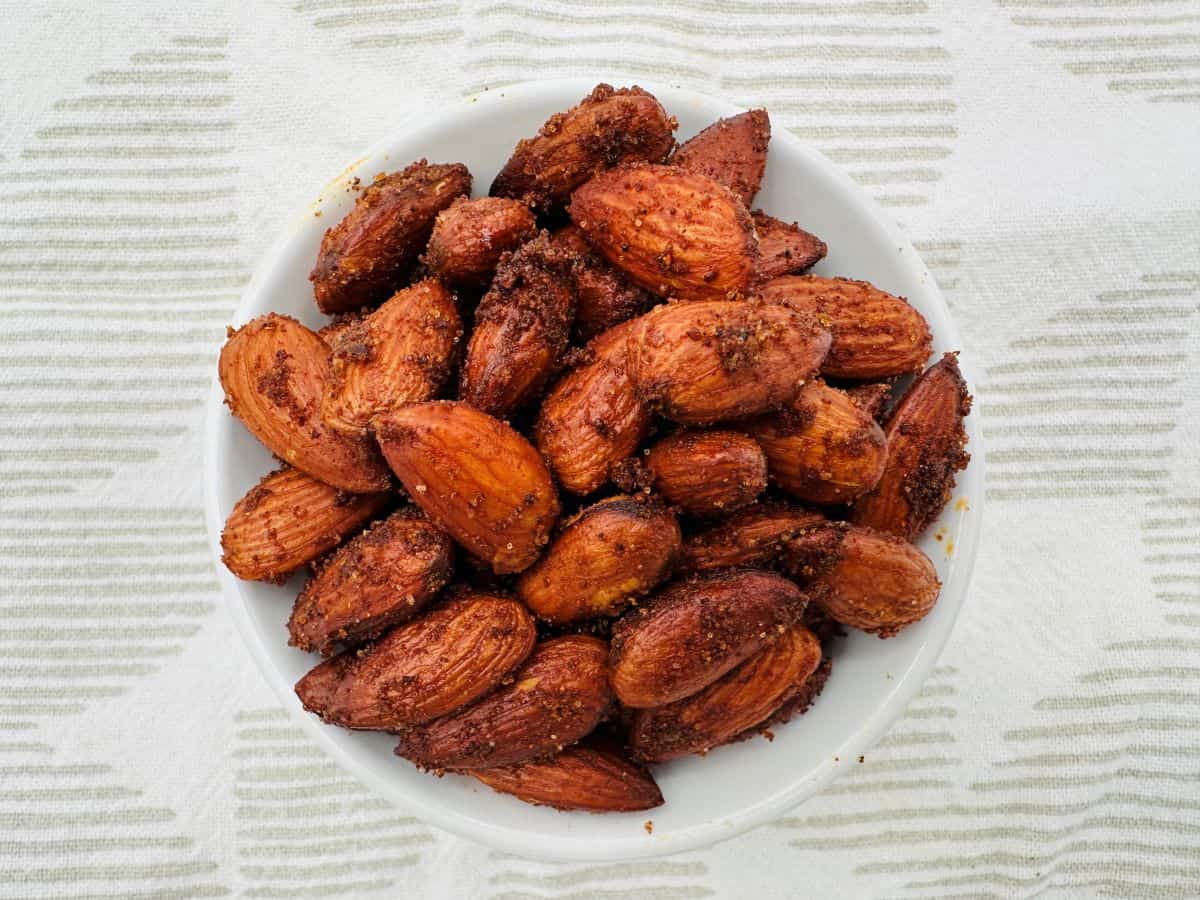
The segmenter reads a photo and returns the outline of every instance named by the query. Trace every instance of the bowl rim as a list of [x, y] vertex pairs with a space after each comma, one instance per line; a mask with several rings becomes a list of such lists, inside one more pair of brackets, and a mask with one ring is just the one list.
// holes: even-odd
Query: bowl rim
[[[718, 819], [701, 822], [649, 841], [645, 835], [599, 839], [582, 835], [545, 836], [467, 818], [452, 808], [428, 803], [405, 794], [340, 747], [317, 717], [302, 711], [290, 680], [270, 662], [269, 650], [251, 619], [237, 578], [222, 565], [220, 537], [225, 522], [218, 507], [217, 485], [219, 461], [218, 423], [225, 413], [220, 379], [214, 372], [205, 415], [203, 443], [204, 508], [208, 537], [222, 590], [238, 632], [264, 678], [295, 721], [341, 767], [382, 796], [426, 822], [464, 838], [531, 859], [564, 862], [607, 862], [650, 858], [707, 847], [771, 821], [809, 799], [845, 771], [836, 761], [857, 758], [873, 746], [902, 714], [932, 673], [967, 601], [978, 551], [984, 505], [984, 449], [978, 404], [973, 408], [970, 422], [971, 458], [968, 470], [959, 474], [960, 489], [967, 477], [980, 488], [970, 498], [974, 526], [959, 533], [955, 570], [962, 569], [960, 597], [940, 630], [924, 640], [894, 684], [891, 694], [818, 766], [783, 783], [773, 795]], [[779, 131], [772, 140], [783, 142], [854, 195], [895, 246], [899, 247], [915, 278], [924, 278], [931, 301], [940, 306], [946, 324], [939, 334], [955, 347], [962, 347], [959, 330], [936, 282], [900, 227], [845, 171], [789, 131]], [[564, 93], [585, 97], [598, 82], [592, 78], [573, 77], [520, 82], [466, 96], [429, 117], [414, 133], [444, 128], [471, 117], [480, 105], [534, 99], [539, 95]], [[294, 223], [312, 218], [312, 202], [289, 219], [258, 262], [240, 297], [232, 320], [241, 323], [275, 261], [295, 239]], [[721, 115], [737, 114], [745, 109], [725, 99], [669, 84], [638, 80], [645, 90], [722, 109]], [[314, 195], [326, 196], [363, 162], [384, 156], [398, 130], [413, 121], [409, 115]], [[960, 366], [969, 386], [978, 384], [970, 360], [959, 356]]]

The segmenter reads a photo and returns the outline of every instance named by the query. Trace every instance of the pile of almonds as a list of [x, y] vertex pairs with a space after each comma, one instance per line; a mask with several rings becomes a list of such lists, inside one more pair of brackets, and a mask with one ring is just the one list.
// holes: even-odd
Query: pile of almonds
[[[829, 676], [828, 641], [843, 625], [888, 637], [928, 614], [940, 591], [933, 564], [911, 541], [938, 517], [967, 458], [963, 425], [971, 400], [952, 353], [922, 372], [932, 349], [928, 324], [907, 302], [864, 282], [801, 274], [826, 255], [820, 239], [751, 207], [766, 166], [771, 124], [763, 109], [721, 120], [676, 148], [674, 121], [646, 91], [602, 86], [519, 145], [484, 199], [469, 199], [472, 178], [464, 165], [417, 162], [366, 186], [352, 211], [325, 235], [312, 276], [317, 306], [335, 318], [316, 334], [292, 318], [269, 313], [230, 333], [218, 369], [229, 409], [283, 464], [236, 504], [222, 536], [225, 566], [242, 579], [278, 581], [313, 563], [289, 622], [291, 645], [328, 656], [295, 686], [306, 708], [332, 724], [396, 734], [398, 754], [433, 772], [458, 771], [529, 802], [596, 811], [647, 810], [663, 800], [647, 767], [763, 732], [808, 708]], [[916, 382], [895, 401], [897, 381], [914, 373]]]

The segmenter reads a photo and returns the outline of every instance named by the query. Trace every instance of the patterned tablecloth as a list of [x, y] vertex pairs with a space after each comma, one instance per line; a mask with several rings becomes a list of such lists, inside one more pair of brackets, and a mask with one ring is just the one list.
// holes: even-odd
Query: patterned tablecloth
[[[790, 0], [683, 0], [585, 5], [564, 0], [304, 0], [185, 4], [0, 1], [0, 437], [0, 895], [28, 897], [392, 896], [526, 898], [1196, 896], [1200, 891], [1200, 315], [1200, 3], [1195, 0]], [[582, 74], [622, 83], [654, 78], [770, 108], [777, 128], [793, 130], [845, 168], [901, 222], [939, 280], [984, 378], [976, 387], [989, 450], [986, 528], [971, 598], [933, 679], [867, 760], [793, 815], [707, 851], [632, 865], [548, 865], [497, 854], [432, 829], [372, 796], [298, 733], [269, 693], [225, 614], [202, 527], [200, 465], [203, 405], [222, 332], [255, 261], [292, 211], [365, 145], [465, 94], [516, 80]]]

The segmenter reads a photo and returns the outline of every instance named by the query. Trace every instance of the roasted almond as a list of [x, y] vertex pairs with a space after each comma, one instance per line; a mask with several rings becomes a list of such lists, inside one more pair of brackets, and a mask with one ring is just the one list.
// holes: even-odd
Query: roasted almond
[[678, 568], [682, 573], [694, 573], [735, 566], [757, 565], [770, 562], [780, 553], [786, 541], [812, 527], [823, 525], [828, 520], [822, 513], [785, 503], [757, 503], [704, 530], [691, 536], [684, 542], [682, 558]]
[[390, 631], [384, 637], [362, 649], [347, 651], [318, 665], [298, 682], [295, 689], [305, 708], [320, 715], [324, 721], [352, 729], [396, 731], [452, 713], [486, 695], [531, 654], [536, 638], [535, 624], [521, 605], [513, 599], [467, 590], [431, 612]]
[[890, 403], [893, 386], [892, 382], [872, 382], [842, 388], [846, 395], [861, 409], [878, 423], [883, 424], [886, 420], [886, 414]]
[[529, 567], [547, 543], [561, 507], [550, 474], [536, 449], [511, 427], [463, 403], [444, 401], [415, 404], [394, 411], [380, 419], [375, 430], [385, 457], [415, 503], [471, 553], [490, 564], [496, 573], [515, 573]]
[[875, 380], [921, 370], [930, 354], [933, 339], [923, 316], [903, 299], [883, 291], [864, 281], [806, 275], [775, 278], [761, 285], [757, 290], [766, 301], [782, 303], [799, 312], [815, 315], [832, 333], [832, 345], [821, 370], [828, 377], [855, 380]]
[[927, 528], [939, 515], [951, 496], [957, 471], [965, 469], [971, 456], [966, 452], [967, 438], [963, 423], [971, 408], [972, 400], [958, 367], [956, 354], [948, 354], [926, 371], [907, 392], [889, 419], [886, 430], [889, 460], [874, 490], [856, 501], [850, 520], [911, 540]]
[[875, 486], [884, 470], [887, 454], [883, 432], [876, 421], [842, 392], [828, 386], [822, 380], [814, 379], [803, 386], [792, 405], [783, 411], [756, 419], [746, 425], [747, 430], [759, 444], [766, 455], [772, 481], [798, 499], [819, 504], [843, 503], [861, 495]]
[[281, 460], [334, 487], [356, 493], [380, 492], [392, 483], [382, 459], [369, 439], [345, 436], [326, 427], [321, 418], [321, 403], [330, 379], [329, 351], [323, 340], [293, 318], [268, 313], [231, 332], [219, 356], [218, 373], [229, 409], [263, 445]]
[[541, 618], [557, 625], [588, 618], [617, 615], [631, 600], [651, 590], [667, 576], [679, 552], [682, 538], [674, 513], [655, 501], [619, 496], [589, 506], [568, 522], [541, 558], [521, 575], [517, 583], [517, 595]]
[[766, 110], [760, 108], [719, 120], [703, 130], [677, 148], [669, 160], [670, 164], [707, 177], [730, 189], [748, 208], [757, 192], [765, 172], [771, 129], [769, 116]]
[[398, 292], [378, 309], [338, 332], [332, 343], [332, 372], [323, 406], [323, 420], [332, 429], [350, 435], [367, 435], [375, 418], [388, 411], [411, 403], [433, 399], [447, 380], [462, 333], [462, 325], [454, 298], [440, 282], [430, 279]]
[[629, 735], [630, 749], [635, 758], [648, 762], [662, 762], [692, 753], [701, 753], [725, 743], [766, 720], [803, 686], [805, 681], [818, 667], [822, 655], [820, 643], [810, 631], [798, 624], [785, 629], [776, 641], [697, 693], [658, 708], [638, 710], [634, 715]]
[[613, 698], [606, 676], [607, 643], [597, 638], [583, 635], [571, 635], [540, 642], [510, 682], [471, 706], [402, 733], [395, 753], [427, 769], [473, 769], [507, 765], [548, 757], [572, 745], [593, 730], [612, 708]]
[[646, 435], [651, 421], [651, 413], [639, 398], [627, 371], [628, 337], [634, 323], [625, 323], [607, 331], [589, 344], [582, 361], [560, 379], [543, 400], [534, 430], [536, 444], [553, 469], [564, 489], [574, 494], [585, 495], [595, 491], [608, 481], [615, 464], [631, 455]]
[[475, 312], [475, 324], [464, 362], [459, 393], [460, 399], [491, 415], [504, 418], [534, 398], [554, 374], [569, 340], [574, 308], [574, 295], [571, 283], [573, 256], [563, 251], [545, 232], [502, 260], [491, 285]]
[[445, 586], [453, 571], [453, 544], [448, 536], [412, 507], [397, 512], [366, 530], [338, 550], [309, 582], [297, 599], [289, 623], [290, 643], [304, 651], [318, 650], [327, 656], [338, 643], [353, 644], [376, 637], [388, 628], [412, 618]]
[[792, 402], [806, 379], [815, 373], [828, 351], [830, 336], [812, 319], [792, 312], [781, 305], [747, 302], [714, 301], [660, 306], [635, 321], [629, 336], [628, 370], [640, 397], [670, 419], [683, 424], [704, 424], [758, 415]]
[[508, 161], [491, 185], [490, 195], [513, 198], [541, 210], [548, 210], [565, 203], [573, 190], [598, 173], [620, 163], [637, 161], [662, 162], [674, 145], [675, 119], [668, 116], [655, 98], [638, 87], [616, 89], [601, 83], [580, 104], [547, 120], [535, 137], [521, 141]]
[[641, 165], [620, 167], [597, 176], [574, 192], [568, 211], [572, 219], [599, 253], [633, 282], [658, 296], [683, 300], [711, 300], [736, 298], [750, 287], [757, 260], [758, 245], [753, 223], [744, 205], [733, 193], [710, 179], [668, 166]]
[[513, 250], [536, 234], [536, 221], [528, 206], [516, 200], [500, 197], [485, 197], [474, 199], [460, 198], [437, 216], [423, 260], [431, 273], [449, 284], [467, 287], [483, 287], [489, 282], [502, 255]]
[[628, 812], [650, 809], [663, 804], [662, 794], [649, 771], [624, 757], [614, 748], [577, 744], [548, 759], [485, 769], [469, 770], [469, 774], [498, 792], [509, 794], [531, 804], [548, 806], [561, 810], [582, 810], [594, 812]]
[[759, 255], [756, 273], [757, 280], [769, 280], [780, 276], [804, 272], [825, 257], [828, 251], [827, 245], [817, 237], [800, 228], [797, 223], [788, 223], [756, 210], [751, 213], [759, 240]]
[[336, 314], [330, 321], [316, 332], [330, 349], [341, 334], [359, 323], [363, 319], [363, 314], [359, 312]]
[[287, 466], [266, 476], [234, 505], [221, 536], [222, 561], [231, 572], [241, 579], [282, 582], [290, 574], [338, 545], [346, 536], [383, 511], [391, 500], [389, 493], [354, 495], [343, 492]]
[[349, 311], [382, 301], [397, 289], [427, 243], [437, 215], [458, 197], [470, 194], [471, 176], [462, 164], [430, 164], [421, 160], [396, 173], [379, 175], [359, 196], [352, 211], [324, 235], [316, 264], [310, 275], [318, 308], [329, 314]]
[[654, 489], [670, 503], [693, 515], [717, 516], [732, 512], [752, 503], [767, 486], [767, 462], [762, 450], [754, 440], [739, 432], [723, 430], [681, 431], [660, 440], [647, 451], [645, 462], [652, 475]]
[[579, 342], [584, 343], [613, 327], [644, 312], [657, 301], [653, 296], [629, 282], [592, 249], [577, 226], [570, 224], [554, 232], [554, 241], [576, 259], [572, 275], [576, 298], [574, 335]]
[[610, 662], [612, 687], [623, 705], [636, 708], [658, 707], [695, 693], [774, 641], [802, 612], [807, 599], [795, 584], [773, 573], [751, 569], [692, 577], [668, 586], [642, 605], [628, 612], [613, 626]]

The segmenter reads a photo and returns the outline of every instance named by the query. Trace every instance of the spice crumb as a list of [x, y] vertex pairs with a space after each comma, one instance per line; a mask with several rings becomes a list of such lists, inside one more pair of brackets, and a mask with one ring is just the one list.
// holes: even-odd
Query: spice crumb
[[653, 833], [653, 824], [652, 820], [647, 820], [644, 824], [644, 829], [648, 835]]

